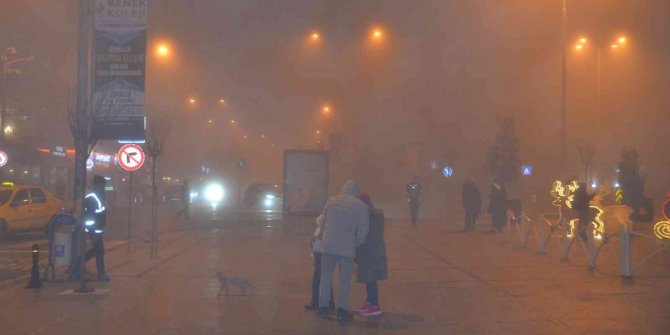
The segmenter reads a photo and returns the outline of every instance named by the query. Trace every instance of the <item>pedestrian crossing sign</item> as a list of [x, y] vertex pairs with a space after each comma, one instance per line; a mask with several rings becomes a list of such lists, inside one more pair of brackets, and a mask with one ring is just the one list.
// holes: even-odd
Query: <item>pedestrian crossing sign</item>
[[521, 171], [522, 169], [522, 175], [525, 176], [531, 176], [532, 174], [533, 169], [531, 165], [523, 165]]

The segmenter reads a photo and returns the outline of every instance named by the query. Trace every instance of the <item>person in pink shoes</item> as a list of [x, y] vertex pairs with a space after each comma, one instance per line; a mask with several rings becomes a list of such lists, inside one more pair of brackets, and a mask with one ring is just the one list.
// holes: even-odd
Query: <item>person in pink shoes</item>
[[367, 205], [369, 214], [369, 232], [363, 245], [357, 249], [356, 259], [357, 265], [357, 283], [366, 283], [367, 297], [365, 304], [355, 311], [364, 316], [373, 316], [382, 314], [379, 302], [379, 291], [378, 282], [387, 278], [387, 258], [384, 237], [384, 214], [382, 210], [375, 208], [369, 195], [364, 193], [360, 195], [360, 200]]

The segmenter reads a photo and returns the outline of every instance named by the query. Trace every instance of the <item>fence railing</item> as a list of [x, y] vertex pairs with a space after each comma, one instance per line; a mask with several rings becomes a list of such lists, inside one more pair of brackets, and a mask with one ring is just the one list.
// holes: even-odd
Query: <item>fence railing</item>
[[[521, 246], [526, 248], [534, 236], [540, 253], [547, 253], [548, 246], [552, 240], [557, 240], [560, 248], [560, 256], [562, 261], [567, 261], [571, 254], [572, 246], [576, 243], [582, 246], [588, 268], [595, 269], [599, 258], [607, 248], [619, 262], [620, 274], [625, 277], [632, 277], [637, 270], [651, 259], [659, 255], [670, 252], [670, 240], [661, 239], [651, 233], [633, 231], [634, 224], [630, 219], [631, 209], [627, 206], [622, 205], [618, 206], [607, 206], [601, 209], [600, 222], [590, 222], [583, 226], [577, 218], [555, 214], [539, 214], [533, 219], [529, 217], [523, 212], [516, 216], [508, 211], [507, 221], [504, 233], [505, 239], [510, 242], [517, 238]], [[632, 262], [632, 253], [633, 249], [632, 240], [633, 236], [652, 244], [656, 248], [636, 263]], [[613, 242], [619, 239], [619, 246], [618, 251]]]

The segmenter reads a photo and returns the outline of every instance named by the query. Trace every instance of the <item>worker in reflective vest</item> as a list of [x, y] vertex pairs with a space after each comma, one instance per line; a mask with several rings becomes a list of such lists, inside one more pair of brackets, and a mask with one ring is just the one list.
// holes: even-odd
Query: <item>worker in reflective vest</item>
[[105, 189], [106, 181], [104, 177], [97, 175], [93, 177], [93, 185], [84, 198], [84, 211], [83, 216], [84, 228], [91, 240], [92, 246], [85, 254], [84, 263], [95, 256], [96, 260], [97, 276], [99, 281], [108, 281], [110, 280], [105, 271], [104, 258], [104, 247], [103, 238], [106, 220], [105, 195]]

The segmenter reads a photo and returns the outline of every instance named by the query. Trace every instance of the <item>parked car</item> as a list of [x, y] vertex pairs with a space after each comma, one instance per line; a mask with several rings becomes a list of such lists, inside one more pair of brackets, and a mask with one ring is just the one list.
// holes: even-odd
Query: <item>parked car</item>
[[275, 209], [281, 209], [282, 205], [282, 192], [279, 185], [267, 183], [255, 183], [248, 186], [245, 192], [243, 200], [244, 206], [248, 208]]
[[0, 239], [4, 238], [8, 233], [36, 230], [45, 230], [51, 217], [62, 209], [62, 200], [55, 197], [53, 194], [41, 187], [35, 186], [15, 185], [11, 183], [3, 183], [0, 187]]

